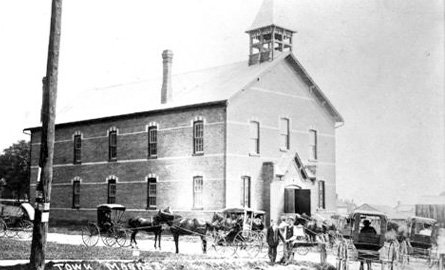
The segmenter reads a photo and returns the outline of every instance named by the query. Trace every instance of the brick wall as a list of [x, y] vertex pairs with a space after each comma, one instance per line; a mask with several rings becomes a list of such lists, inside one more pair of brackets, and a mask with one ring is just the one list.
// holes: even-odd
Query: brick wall
[[[237, 95], [229, 101], [227, 117], [227, 197], [227, 202], [239, 202], [241, 176], [247, 174], [252, 177], [254, 185], [252, 190], [253, 196], [253, 206], [270, 212], [270, 207], [266, 201], [270, 201], [270, 185], [263, 180], [264, 172], [264, 164], [275, 163], [287, 155], [291, 158], [297, 152], [305, 163], [309, 164], [309, 129], [317, 129], [318, 137], [318, 161], [314, 163], [317, 167], [317, 178], [326, 181], [326, 207], [332, 210], [336, 208], [335, 193], [335, 121], [309, 91], [309, 87], [303, 78], [286, 61], [282, 61], [263, 75], [259, 76], [258, 80], [246, 90]], [[252, 120], [260, 122], [260, 155], [249, 155], [249, 124]], [[284, 152], [280, 148], [280, 130], [279, 121], [281, 117], [290, 118], [290, 150]], [[312, 212], [315, 213], [318, 203], [318, 192], [316, 183], [311, 188], [311, 204]], [[280, 192], [280, 196], [284, 196], [284, 191]]]
[[[175, 210], [203, 215], [193, 209], [193, 176], [203, 176], [203, 190], [204, 212], [225, 207], [224, 186], [224, 159], [225, 105], [218, 106], [160, 112], [127, 118], [120, 118], [103, 120], [96, 123], [81, 123], [56, 127], [56, 134], [53, 185], [51, 205], [54, 219], [91, 218], [90, 212], [99, 204], [107, 202], [107, 177], [114, 175], [117, 179], [117, 187], [116, 202], [123, 204], [129, 209], [140, 209], [141, 213], [147, 214], [147, 177], [157, 177], [157, 206], [162, 207], [170, 206]], [[31, 196], [35, 196], [35, 187], [37, 176], [40, 145], [40, 133], [34, 130], [31, 137], [32, 146], [31, 169]], [[204, 120], [204, 155], [193, 156], [193, 138], [192, 123], [198, 116]], [[157, 158], [148, 158], [148, 144], [147, 125], [154, 122], [158, 125], [158, 151]], [[118, 130], [117, 141], [117, 161], [108, 161], [108, 130], [112, 126]], [[73, 136], [76, 131], [82, 133], [82, 164], [73, 164]], [[74, 178], [81, 179], [80, 210], [72, 209], [72, 182]]]

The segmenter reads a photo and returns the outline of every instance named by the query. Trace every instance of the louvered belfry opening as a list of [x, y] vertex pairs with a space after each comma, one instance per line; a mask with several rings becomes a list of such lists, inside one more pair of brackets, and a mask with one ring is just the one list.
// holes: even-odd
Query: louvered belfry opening
[[277, 53], [277, 52], [292, 51], [292, 39], [293, 31], [274, 25], [263, 27], [258, 29], [247, 31], [250, 37], [249, 65], [253, 65], [255, 64], [273, 60]]

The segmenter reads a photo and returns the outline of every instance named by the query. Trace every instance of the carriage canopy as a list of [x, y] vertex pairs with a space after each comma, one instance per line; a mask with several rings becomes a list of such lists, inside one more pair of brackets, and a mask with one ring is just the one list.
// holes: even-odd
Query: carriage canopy
[[121, 219], [126, 209], [126, 207], [122, 205], [118, 204], [102, 204], [97, 206], [97, 221], [100, 228], [103, 228], [104, 224], [107, 223], [118, 223]]

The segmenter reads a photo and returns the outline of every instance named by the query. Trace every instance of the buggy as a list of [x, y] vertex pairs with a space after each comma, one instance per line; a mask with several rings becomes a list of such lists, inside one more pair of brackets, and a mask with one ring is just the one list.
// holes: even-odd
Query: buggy
[[87, 246], [95, 246], [101, 237], [104, 244], [108, 246], [112, 246], [116, 244], [120, 246], [125, 246], [127, 241], [127, 231], [124, 227], [124, 215], [126, 208], [125, 206], [118, 204], [102, 204], [97, 206], [97, 223], [92, 222], [88, 222], [86, 226], [82, 228], [82, 237], [83, 243]]
[[360, 261], [360, 270], [363, 270], [365, 262], [370, 270], [372, 263], [380, 263], [382, 266], [387, 265], [393, 266], [394, 262], [397, 262], [399, 246], [396, 238], [392, 239], [386, 237], [388, 220], [385, 214], [375, 211], [354, 211], [350, 217], [351, 221], [350, 226], [350, 241], [343, 241], [338, 250], [337, 259], [338, 260], [337, 269], [345, 269], [348, 264], [348, 260]]
[[34, 215], [34, 209], [31, 204], [27, 203], [21, 203], [20, 206], [7, 206], [9, 205], [2, 206], [0, 214], [0, 237], [4, 236], [11, 237], [11, 238], [16, 236], [22, 239], [29, 239], [32, 235]]
[[264, 245], [264, 231], [263, 233], [264, 225], [264, 218], [265, 212], [260, 210], [256, 210], [249, 208], [237, 207], [239, 208], [227, 208], [219, 211], [223, 216], [223, 225], [218, 228], [220, 229], [213, 232], [213, 247], [217, 252], [226, 253], [237, 254], [240, 256], [246, 255], [252, 257], [257, 256], [261, 251]]
[[438, 234], [438, 222], [434, 219], [422, 217], [414, 216], [407, 219], [407, 235], [402, 239], [401, 246], [401, 257], [404, 262], [409, 261], [409, 258], [423, 259], [426, 260], [427, 264], [431, 267], [439, 261], [439, 257], [437, 251], [437, 242], [436, 242]]

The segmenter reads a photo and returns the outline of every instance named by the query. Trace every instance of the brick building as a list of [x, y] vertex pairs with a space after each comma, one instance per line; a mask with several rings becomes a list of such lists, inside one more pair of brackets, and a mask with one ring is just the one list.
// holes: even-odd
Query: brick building
[[[169, 206], [178, 213], [190, 216], [206, 216], [221, 208], [242, 205], [264, 210], [273, 218], [284, 213], [313, 213], [324, 210], [335, 211], [336, 206], [335, 169], [335, 128], [343, 123], [343, 119], [292, 53], [292, 30], [273, 16], [273, 2], [265, 0], [251, 28], [246, 32], [250, 38], [250, 48], [248, 61], [177, 75], [172, 74], [172, 51], [163, 51], [163, 70], [162, 87], [151, 80], [91, 91], [59, 118], [56, 130], [53, 185], [52, 190], [51, 219], [72, 220], [94, 219], [96, 205], [103, 203], [120, 203], [125, 205], [131, 215], [151, 215], [159, 208]], [[31, 131], [31, 195], [35, 194], [40, 144], [40, 127], [26, 129]]]

